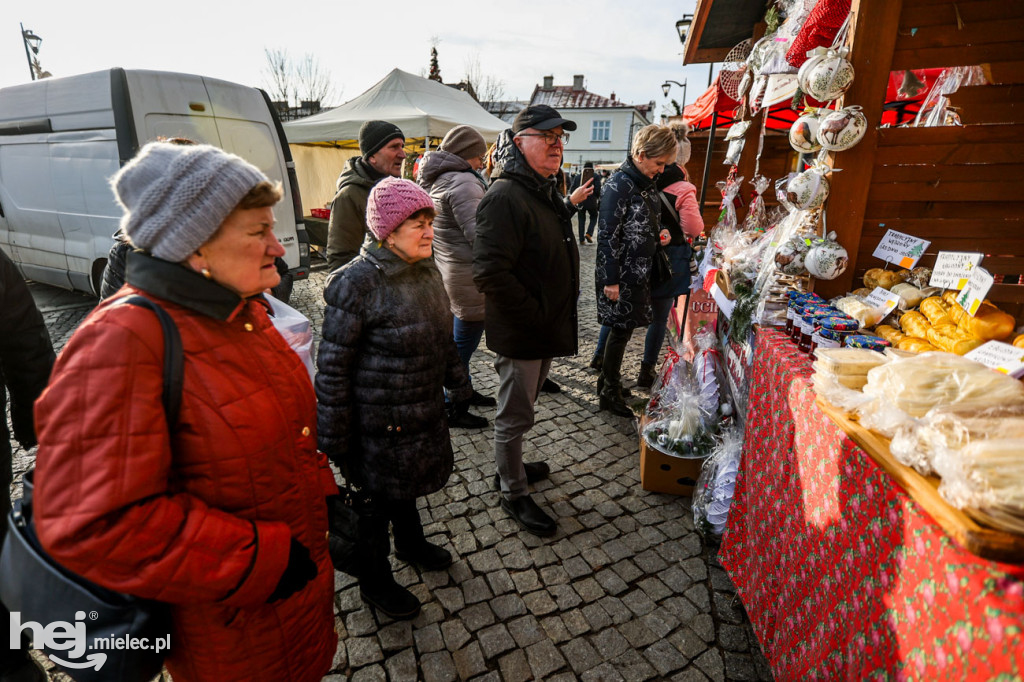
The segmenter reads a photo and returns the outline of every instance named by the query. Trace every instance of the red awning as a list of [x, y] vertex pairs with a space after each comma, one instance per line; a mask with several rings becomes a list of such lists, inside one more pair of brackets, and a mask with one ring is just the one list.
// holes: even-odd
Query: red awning
[[[908, 121], [916, 115], [921, 102], [925, 98], [938, 77], [944, 69], [930, 69], [914, 70], [914, 74], [925, 86], [912, 98], [901, 98], [899, 91], [904, 79], [904, 71], [891, 71], [881, 124], [896, 125]], [[697, 98], [695, 102], [686, 106], [682, 118], [694, 131], [710, 128], [712, 121], [712, 113], [717, 114], [717, 128], [728, 127], [735, 122], [735, 113], [740, 104], [722, 90], [717, 76], [712, 86]], [[767, 128], [772, 130], [787, 131], [800, 113], [790, 109], [790, 102], [781, 102], [769, 108]], [[810, 105], [817, 105], [815, 101], [809, 100]]]

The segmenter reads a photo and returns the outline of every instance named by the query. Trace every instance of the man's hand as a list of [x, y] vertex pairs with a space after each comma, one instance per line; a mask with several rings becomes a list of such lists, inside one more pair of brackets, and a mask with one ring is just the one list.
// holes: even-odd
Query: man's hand
[[578, 207], [588, 198], [593, 194], [593, 178], [591, 178], [571, 193], [570, 200], [572, 204]]
[[604, 286], [603, 291], [604, 295], [611, 301], [617, 301], [619, 298], [619, 284], [609, 285]]

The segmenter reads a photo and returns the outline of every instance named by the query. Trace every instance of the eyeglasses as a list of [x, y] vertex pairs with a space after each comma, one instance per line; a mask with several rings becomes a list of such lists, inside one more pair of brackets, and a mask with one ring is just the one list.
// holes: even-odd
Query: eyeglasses
[[549, 133], [521, 133], [517, 136], [523, 137], [528, 136], [542, 137], [549, 146], [555, 145], [558, 141], [562, 141], [563, 145], [568, 143], [570, 137], [569, 133], [564, 133], [560, 135], [548, 132]]

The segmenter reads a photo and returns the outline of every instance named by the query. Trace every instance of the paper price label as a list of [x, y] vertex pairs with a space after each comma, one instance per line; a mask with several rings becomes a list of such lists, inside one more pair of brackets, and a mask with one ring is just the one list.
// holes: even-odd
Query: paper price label
[[994, 282], [993, 276], [982, 267], [975, 267], [972, 271], [970, 278], [957, 297], [956, 302], [972, 316], [975, 316], [981, 304]]
[[979, 265], [983, 258], [983, 254], [970, 252], [958, 252], [940, 251], [936, 260], [929, 286], [960, 290], [965, 287], [975, 267]]
[[913, 268], [924, 254], [925, 250], [932, 242], [889, 229], [874, 251], [873, 256], [904, 268]]
[[1006, 343], [995, 341], [990, 341], [967, 353], [964, 357], [981, 363], [995, 370], [1015, 378], [1021, 378], [1024, 374], [1024, 349], [1018, 348]]
[[876, 287], [865, 299], [865, 304], [873, 309], [881, 312], [881, 317], [883, 318], [896, 308], [900, 300], [900, 296], [881, 287]]

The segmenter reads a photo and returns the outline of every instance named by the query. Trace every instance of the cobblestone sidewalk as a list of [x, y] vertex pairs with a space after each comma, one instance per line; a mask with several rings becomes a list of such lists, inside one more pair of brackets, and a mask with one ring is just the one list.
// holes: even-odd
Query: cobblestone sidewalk
[[[545, 540], [523, 532], [498, 506], [498, 494], [493, 488], [492, 430], [452, 430], [456, 467], [447, 487], [426, 499], [420, 510], [428, 536], [452, 550], [456, 561], [447, 571], [423, 573], [393, 558], [397, 579], [422, 599], [423, 611], [413, 622], [394, 622], [363, 605], [353, 580], [336, 572], [337, 625], [341, 638], [329, 680], [453, 681], [468, 680], [519, 682], [526, 680], [771, 680], [771, 675], [732, 584], [694, 529], [689, 499], [648, 492], [640, 489], [637, 427], [632, 422], [597, 410], [596, 373], [587, 368], [598, 335], [593, 288], [594, 245], [581, 245], [582, 275], [580, 355], [554, 361], [551, 374], [563, 392], [542, 395], [537, 404], [537, 424], [527, 438], [526, 459], [546, 460], [553, 470], [549, 479], [534, 486], [534, 498], [558, 520], [558, 534]], [[312, 319], [318, 332], [322, 319], [325, 266], [320, 260], [309, 280], [296, 284], [291, 303]], [[43, 311], [56, 346], [62, 346], [91, 306], [80, 304]], [[497, 381], [492, 354], [482, 346], [471, 361], [475, 388], [493, 396]], [[635, 378], [643, 343], [642, 329], [631, 340], [622, 376]], [[29, 467], [35, 453], [15, 452], [16, 474]], [[493, 420], [495, 410], [473, 410]]]

